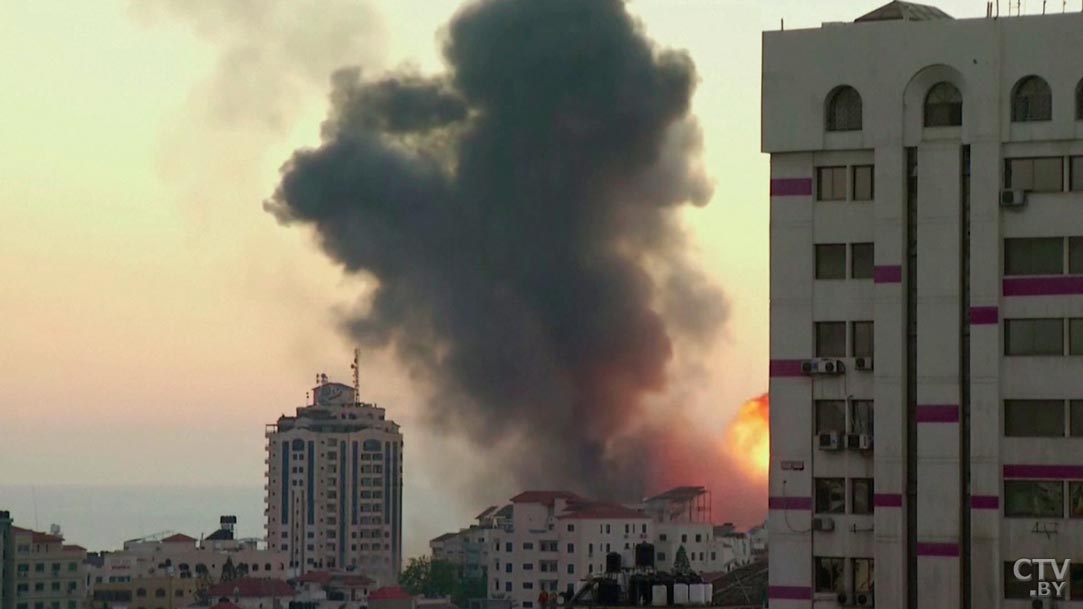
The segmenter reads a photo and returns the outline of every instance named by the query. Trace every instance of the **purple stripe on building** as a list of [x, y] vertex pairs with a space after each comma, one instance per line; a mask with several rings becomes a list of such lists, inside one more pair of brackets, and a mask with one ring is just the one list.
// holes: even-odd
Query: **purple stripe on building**
[[919, 423], [955, 423], [959, 422], [959, 409], [958, 405], [918, 405], [916, 411], [916, 421]]
[[1083, 294], [1083, 276], [1070, 276], [1017, 277], [1003, 279], [1002, 290], [1004, 296], [1031, 296], [1054, 295], [1074, 295]]
[[775, 178], [770, 180], [770, 196], [810, 196], [812, 193], [812, 185], [813, 183], [811, 178]]
[[873, 501], [874, 507], [895, 508], [901, 508], [903, 503], [903, 498], [902, 494], [896, 493], [879, 493], [874, 494]]
[[812, 510], [812, 497], [785, 497], [775, 496], [769, 498], [769, 509], [776, 510]]
[[812, 588], [803, 586], [768, 586], [768, 598], [778, 600], [810, 600], [812, 597]]
[[1003, 465], [1003, 478], [1028, 479], [1083, 479], [1083, 465], [1042, 465], [1020, 464]]
[[970, 508], [976, 510], [999, 510], [999, 497], [994, 495], [972, 495], [970, 499]]
[[982, 307], [971, 307], [969, 315], [971, 325], [988, 325], [997, 324], [999, 321], [998, 307], [994, 306], [986, 306]]
[[881, 284], [896, 283], [901, 283], [902, 279], [902, 267], [899, 265], [878, 265], [874, 267], [873, 279], [875, 283]]
[[802, 365], [805, 360], [797, 359], [771, 359], [769, 365], [769, 377], [773, 378], [786, 377], [795, 377], [806, 376], [802, 371]]
[[958, 557], [960, 552], [958, 543], [952, 542], [919, 542], [917, 545], [917, 555], [931, 557]]

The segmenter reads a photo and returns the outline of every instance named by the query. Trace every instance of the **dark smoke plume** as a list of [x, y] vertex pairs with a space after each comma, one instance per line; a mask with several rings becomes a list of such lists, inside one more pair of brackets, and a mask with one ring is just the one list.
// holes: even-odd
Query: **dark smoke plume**
[[[521, 487], [562, 486], [601, 497], [639, 499], [648, 484], [647, 455], [680, 443], [689, 427], [638, 425], [648, 416], [646, 400], [667, 390], [667, 368], [681, 339], [707, 343], [723, 318], [723, 297], [691, 261], [675, 215], [683, 204], [706, 204], [712, 191], [699, 165], [700, 135], [688, 111], [697, 76], [687, 54], [655, 48], [620, 0], [486, 0], [462, 10], [449, 24], [445, 44], [446, 74], [432, 79], [406, 74], [365, 82], [355, 70], [336, 73], [331, 111], [319, 148], [297, 152], [284, 168], [280, 186], [265, 207], [283, 223], [313, 225], [324, 250], [350, 272], [370, 274], [379, 282], [371, 306], [348, 323], [351, 333], [366, 346], [393, 348], [402, 362], [436, 386], [427, 410], [429, 420], [452, 433], [464, 433], [493, 456], [494, 467], [512, 472]], [[683, 421], [680, 411], [667, 421]]]

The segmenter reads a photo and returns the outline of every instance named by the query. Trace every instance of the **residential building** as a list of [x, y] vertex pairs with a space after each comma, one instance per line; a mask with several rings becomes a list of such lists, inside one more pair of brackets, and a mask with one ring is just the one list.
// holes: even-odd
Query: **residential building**
[[770, 155], [770, 332], [771, 456], [769, 491], [770, 603], [776, 609], [874, 604], [881, 609], [939, 607], [983, 609], [1029, 607], [1035, 582], [1017, 581], [1011, 565], [1019, 557], [1074, 559], [1067, 598], [1083, 600], [1083, 361], [1083, 203], [1083, 15], [1076, 13], [956, 20], [934, 7], [895, 1], [850, 23], [829, 23], [820, 28], [766, 32], [763, 37], [762, 149]]
[[748, 545], [743, 536], [729, 537], [729, 531], [718, 532], [708, 521], [686, 521], [674, 516], [659, 522], [641, 507], [588, 500], [568, 491], [526, 491], [512, 498], [499, 512], [511, 514], [500, 525], [492, 528], [491, 560], [488, 575], [489, 598], [506, 600], [525, 609], [535, 608], [541, 593], [575, 592], [581, 582], [607, 573], [607, 557], [617, 554], [622, 570], [636, 567], [636, 556], [646, 552], [652, 567], [671, 570], [679, 547], [684, 546], [693, 571], [723, 571], [748, 562]]
[[512, 509], [509, 505], [501, 508], [491, 506], [475, 517], [476, 523], [457, 532], [445, 533], [430, 541], [430, 548], [433, 560], [442, 560], [458, 566], [461, 577], [487, 579], [494, 530], [502, 527], [510, 521]]
[[308, 609], [365, 609], [368, 605], [370, 592], [374, 589], [375, 582], [371, 579], [356, 573], [340, 570], [326, 570], [322, 571], [310, 571], [294, 581], [298, 592], [293, 601]]
[[3, 576], [0, 585], [3, 607], [7, 609], [82, 609], [86, 586], [86, 571], [83, 563], [87, 552], [81, 546], [65, 544], [58, 527], [54, 525], [50, 533], [46, 533], [15, 527], [8, 512], [0, 512], [0, 553], [3, 557]]
[[383, 584], [395, 581], [401, 568], [403, 442], [399, 426], [387, 418], [384, 408], [359, 401], [355, 387], [328, 381], [324, 374], [312, 393], [312, 403], [297, 409], [295, 416], [283, 416], [267, 427], [267, 542], [270, 549], [287, 553], [289, 566], [302, 574], [312, 570], [347, 568], [365, 574]]
[[177, 609], [193, 603], [203, 591], [224, 579], [252, 576], [257, 578], [286, 579], [294, 573], [287, 567], [288, 555], [283, 552], [260, 547], [260, 540], [235, 536], [236, 516], [227, 515], [220, 518], [219, 529], [200, 539], [179, 533], [166, 533], [125, 541], [122, 550], [97, 554], [87, 561], [88, 591], [93, 609]]
[[212, 586], [204, 592], [203, 596], [208, 604], [220, 601], [224, 599], [244, 609], [285, 609], [296, 595], [292, 587], [285, 581], [279, 579], [242, 577], [238, 579], [221, 582]]

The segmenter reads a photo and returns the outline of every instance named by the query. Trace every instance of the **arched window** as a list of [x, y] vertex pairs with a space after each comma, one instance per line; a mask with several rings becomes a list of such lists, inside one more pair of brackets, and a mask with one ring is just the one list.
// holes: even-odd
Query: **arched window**
[[139, 597], [146, 597], [147, 591], [143, 588], [138, 588], [136, 592], [136, 596]]
[[850, 131], [862, 129], [862, 100], [860, 95], [853, 87], [843, 86], [835, 89], [829, 96], [827, 104], [826, 131]]
[[160, 588], [155, 590], [155, 597], [158, 598], [164, 598], [166, 595], [166, 591]]
[[1077, 86], [1076, 91], [1076, 120], [1083, 120], [1083, 80], [1081, 80]]
[[1014, 90], [1012, 97], [1011, 118], [1012, 122], [1024, 122], [1049, 121], [1052, 117], [1052, 94], [1048, 83], [1039, 76], [1029, 76], [1019, 81]]
[[955, 86], [948, 82], [940, 82], [931, 88], [926, 97], [924, 107], [924, 126], [931, 127], [960, 126], [962, 122], [963, 103], [961, 94]]

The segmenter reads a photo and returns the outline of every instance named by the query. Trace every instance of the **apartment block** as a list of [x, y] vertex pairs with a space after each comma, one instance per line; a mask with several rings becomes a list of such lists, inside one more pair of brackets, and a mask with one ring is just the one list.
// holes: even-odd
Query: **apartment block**
[[826, 23], [820, 28], [766, 32], [763, 36], [762, 149], [770, 155], [770, 335], [771, 452], [768, 521], [771, 607], [1030, 608], [1035, 581], [1018, 581], [1012, 567], [1017, 558], [1074, 559], [1064, 603], [1083, 599], [1083, 280], [1083, 13], [998, 17], [991, 3], [988, 18], [954, 19], [935, 7], [893, 1], [849, 23]]
[[84, 548], [74, 545], [66, 545], [58, 529], [46, 533], [15, 527], [8, 512], [0, 512], [0, 555], [4, 555], [2, 579], [0, 587], [3, 591], [2, 602], [4, 609], [82, 609], [86, 588], [86, 574], [84, 562], [87, 553]]
[[352, 569], [385, 584], [396, 581], [402, 563], [402, 481], [403, 439], [398, 424], [387, 418], [384, 408], [359, 401], [355, 387], [328, 381], [324, 374], [312, 392], [312, 403], [297, 409], [295, 416], [283, 416], [267, 427], [267, 472], [266, 501], [268, 549], [286, 552], [289, 566], [300, 574], [313, 570]]

